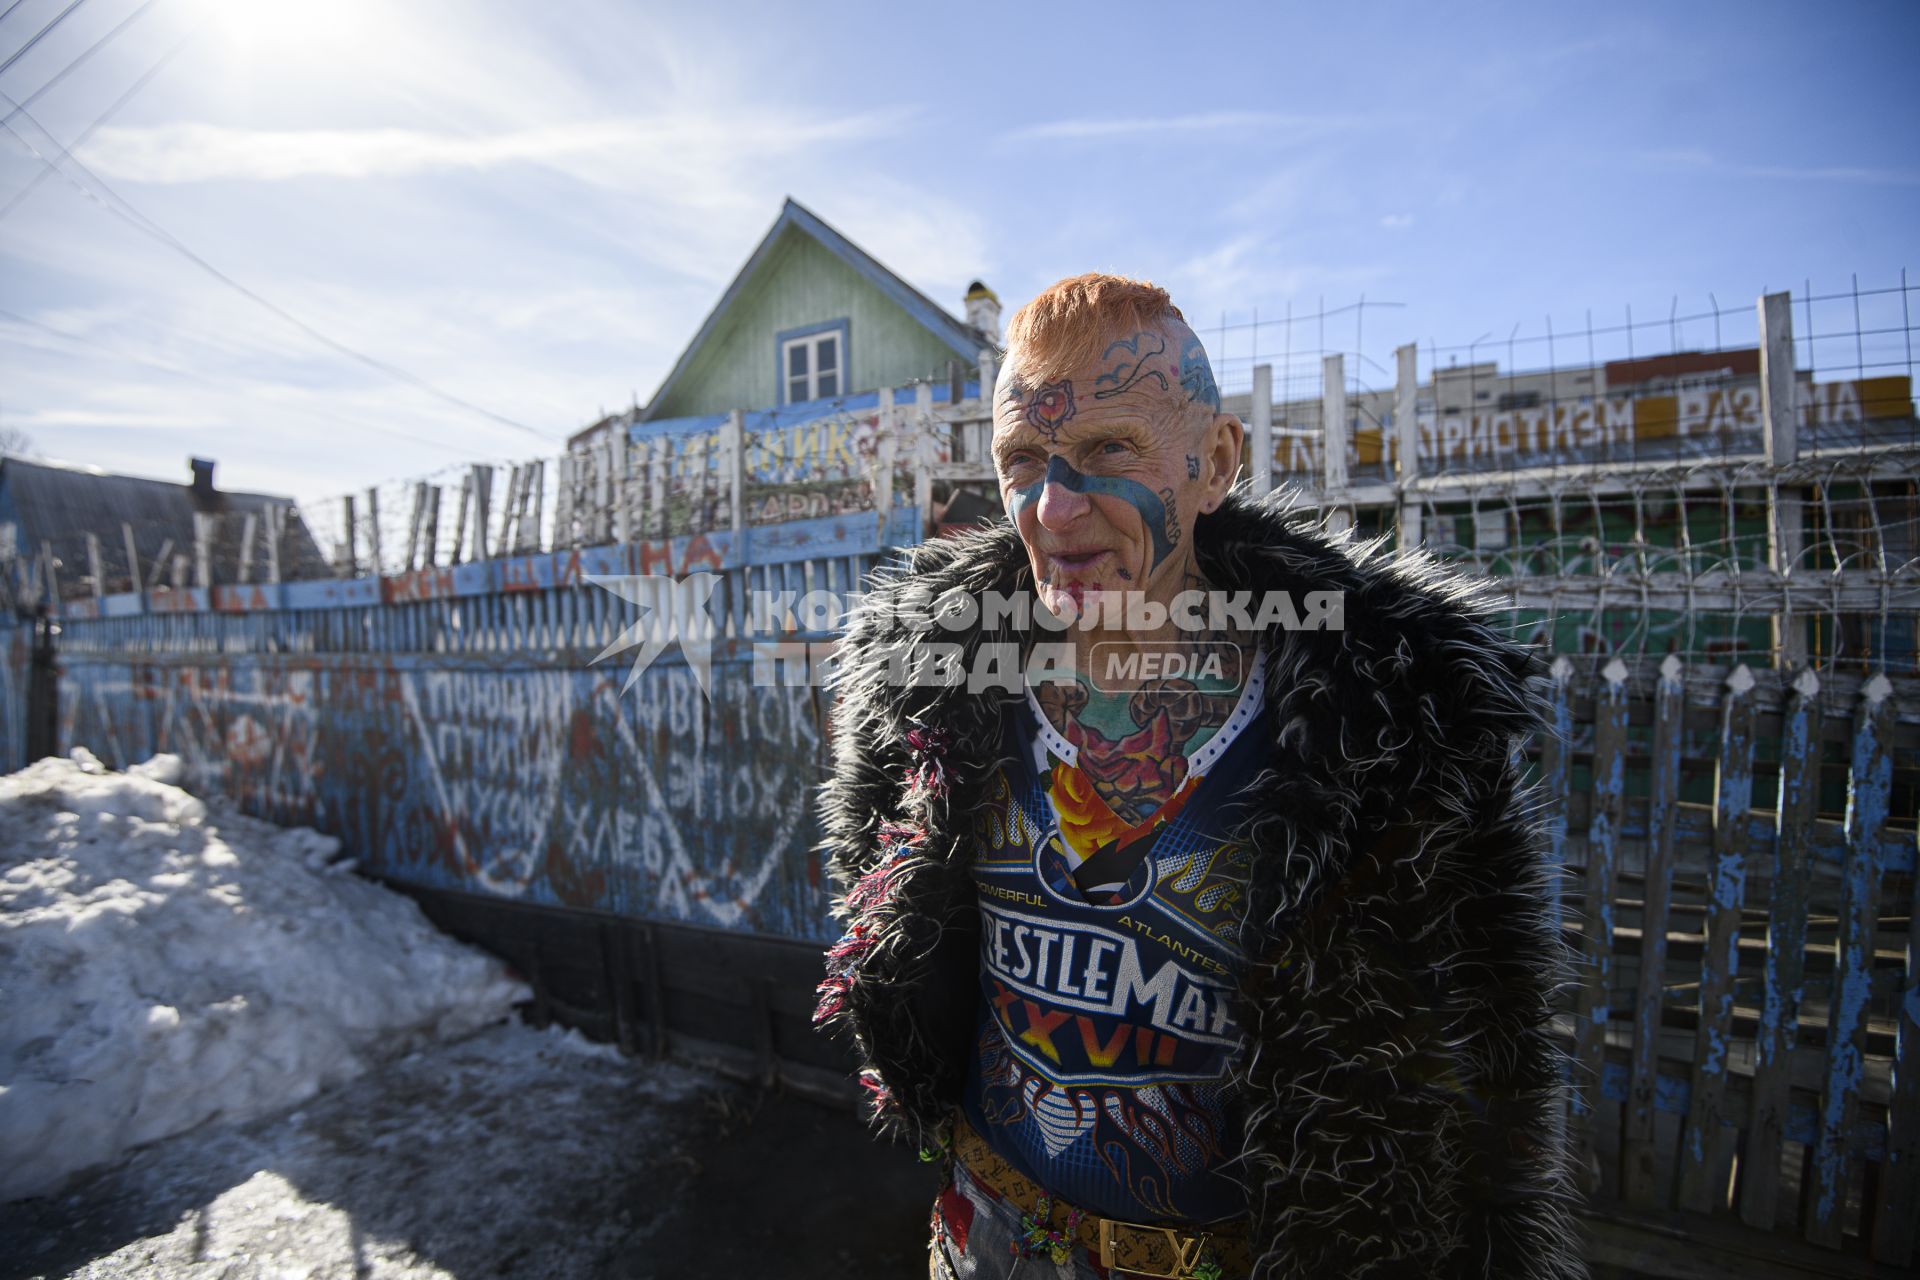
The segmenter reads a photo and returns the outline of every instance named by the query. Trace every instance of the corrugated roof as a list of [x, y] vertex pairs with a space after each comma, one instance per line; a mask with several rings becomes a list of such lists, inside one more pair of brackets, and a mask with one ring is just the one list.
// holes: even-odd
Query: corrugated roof
[[17, 521], [15, 553], [25, 558], [39, 554], [43, 543], [50, 544], [58, 562], [62, 595], [69, 598], [91, 594], [86, 533], [99, 537], [105, 590], [112, 593], [131, 589], [122, 525], [131, 526], [147, 586], [154, 586], [154, 561], [170, 539], [175, 552], [193, 554], [195, 512], [217, 516], [210, 564], [216, 583], [237, 582], [244, 516], [257, 515], [251, 580], [266, 580], [266, 510], [275, 505], [290, 508], [280, 561], [283, 581], [331, 577], [332, 571], [289, 497], [215, 489], [203, 497], [186, 484], [106, 472], [99, 469], [0, 458], [0, 506]]

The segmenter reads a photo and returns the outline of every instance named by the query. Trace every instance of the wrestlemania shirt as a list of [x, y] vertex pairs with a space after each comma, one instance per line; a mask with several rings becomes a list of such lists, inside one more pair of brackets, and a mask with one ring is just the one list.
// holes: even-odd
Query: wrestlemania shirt
[[978, 847], [973, 872], [982, 920], [981, 1013], [963, 1108], [968, 1121], [1002, 1157], [1056, 1195], [1098, 1215], [1128, 1221], [1212, 1221], [1245, 1213], [1244, 1191], [1222, 1167], [1240, 1148], [1240, 1120], [1225, 1090], [1224, 1068], [1240, 1034], [1228, 1006], [1238, 959], [1238, 920], [1250, 854], [1224, 838], [1236, 820], [1234, 800], [1265, 763], [1263, 664], [1256, 657], [1226, 723], [1194, 752], [1179, 790], [1137, 827], [1114, 816], [1078, 768], [1076, 748], [1050, 725], [1030, 691], [1025, 709], [1009, 719], [1011, 764], [993, 781], [977, 823]]

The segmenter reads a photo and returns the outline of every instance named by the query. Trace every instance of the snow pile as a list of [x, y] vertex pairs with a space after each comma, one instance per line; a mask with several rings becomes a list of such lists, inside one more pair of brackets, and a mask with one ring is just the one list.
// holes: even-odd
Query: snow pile
[[165, 755], [117, 774], [80, 749], [69, 759], [48, 759], [0, 780], [0, 1152], [0, 1201], [53, 1190], [71, 1173], [114, 1159], [125, 1150], [215, 1119], [238, 1120], [295, 1104], [381, 1061], [500, 1020], [528, 992], [500, 963], [437, 932], [409, 899], [340, 871], [337, 841], [305, 829], [286, 830], [233, 813], [218, 814], [176, 786], [180, 762]]

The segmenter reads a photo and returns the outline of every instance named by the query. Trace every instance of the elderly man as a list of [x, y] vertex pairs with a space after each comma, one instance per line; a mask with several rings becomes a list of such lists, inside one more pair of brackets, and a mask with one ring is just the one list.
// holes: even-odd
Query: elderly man
[[[1235, 490], [1243, 427], [1222, 405], [1205, 350], [1162, 288], [1090, 274], [1054, 284], [1015, 315], [994, 402], [993, 453], [1010, 522], [915, 548], [861, 605], [842, 644], [833, 724], [835, 771], [822, 796], [827, 854], [847, 932], [829, 953], [817, 1021], [852, 1034], [877, 1122], [945, 1163], [948, 1180], [933, 1209], [932, 1276], [1580, 1277], [1561, 1126], [1561, 1060], [1546, 1027], [1564, 946], [1547, 922], [1541, 839], [1514, 750], [1539, 724], [1538, 657], [1487, 624], [1487, 599], [1426, 557], [1327, 534], [1277, 500], [1254, 502]], [[1008, 603], [1038, 597], [1030, 619]]]

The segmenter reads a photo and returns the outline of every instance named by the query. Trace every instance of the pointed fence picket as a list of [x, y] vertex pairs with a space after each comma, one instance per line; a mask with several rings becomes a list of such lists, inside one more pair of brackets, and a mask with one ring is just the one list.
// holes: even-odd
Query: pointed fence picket
[[[1564, 808], [1548, 828], [1571, 887], [1563, 927], [1578, 935], [1579, 971], [1566, 999], [1573, 1149], [1597, 1213], [1659, 1223], [1658, 1231], [1751, 1231], [1752, 1273], [1879, 1275], [1913, 1262], [1920, 1099], [1920, 930], [1914, 916], [1916, 685], [1910, 678], [1818, 676], [1813, 672], [1692, 667], [1671, 655], [1652, 673], [1612, 658], [1597, 672], [1557, 660], [1552, 695], [1568, 741], [1541, 745], [1541, 776]], [[1650, 1254], [1614, 1259], [1659, 1275], [1694, 1274]]]

